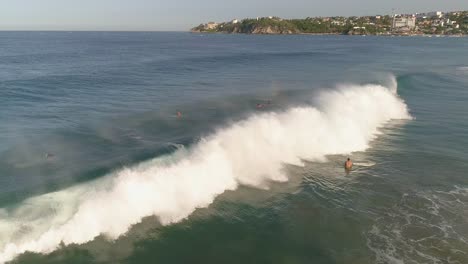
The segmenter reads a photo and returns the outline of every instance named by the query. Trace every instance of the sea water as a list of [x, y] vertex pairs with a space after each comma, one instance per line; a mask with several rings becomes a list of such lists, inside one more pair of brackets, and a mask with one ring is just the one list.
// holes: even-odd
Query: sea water
[[[136, 32], [1, 32], [0, 41], [0, 262], [31, 263], [445, 263], [468, 263], [468, 252], [468, 42], [465, 38], [326, 36], [274, 36]], [[351, 172], [346, 172], [342, 165], [348, 156], [356, 163]]]

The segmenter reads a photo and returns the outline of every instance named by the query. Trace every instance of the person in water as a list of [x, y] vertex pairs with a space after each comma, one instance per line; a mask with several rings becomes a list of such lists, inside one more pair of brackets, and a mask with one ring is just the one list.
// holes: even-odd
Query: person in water
[[347, 161], [345, 163], [345, 168], [346, 170], [350, 170], [352, 168], [353, 164], [351, 160], [349, 159], [351, 158], [347, 158]]

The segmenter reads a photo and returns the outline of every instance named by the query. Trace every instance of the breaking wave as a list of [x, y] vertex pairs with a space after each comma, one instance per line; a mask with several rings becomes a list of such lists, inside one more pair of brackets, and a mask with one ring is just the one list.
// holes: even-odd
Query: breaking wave
[[180, 148], [170, 155], [156, 158], [133, 167], [123, 169], [100, 179], [71, 187], [60, 191], [31, 198], [12, 208], [0, 209], [0, 263], [10, 260], [27, 251], [46, 253], [53, 251], [61, 245], [86, 243], [101, 235], [114, 239], [126, 233], [131, 226], [141, 221], [144, 217], [154, 215], [165, 225], [177, 222], [187, 217], [196, 209], [210, 205], [217, 196], [228, 190], [233, 190], [242, 184], [265, 189], [269, 181], [287, 181], [287, 177], [282, 171], [283, 164], [303, 165], [303, 160], [325, 161], [326, 155], [347, 153], [365, 150], [371, 140], [379, 134], [378, 128], [391, 119], [410, 119], [406, 104], [396, 95], [396, 82], [394, 87], [386, 87], [379, 85], [349, 85], [326, 91], [311, 100], [311, 106], [294, 107], [284, 111], [255, 114], [244, 120], [219, 129], [188, 149]]

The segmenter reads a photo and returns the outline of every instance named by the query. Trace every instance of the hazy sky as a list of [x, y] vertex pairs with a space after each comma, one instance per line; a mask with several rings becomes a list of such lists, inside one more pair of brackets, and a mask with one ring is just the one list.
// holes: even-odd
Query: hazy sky
[[186, 30], [203, 22], [212, 21], [226, 21], [235, 18], [241, 18], [263, 16], [277, 16], [287, 18], [302, 18], [310, 16], [361, 15], [390, 14], [394, 8], [396, 13], [406, 13], [432, 11], [468, 10], [468, 0], [320, 0], [169, 0], [0, 0], [0, 30]]

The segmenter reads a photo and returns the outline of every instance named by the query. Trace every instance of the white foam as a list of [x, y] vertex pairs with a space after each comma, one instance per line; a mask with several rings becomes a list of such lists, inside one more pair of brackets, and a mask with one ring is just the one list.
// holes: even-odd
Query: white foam
[[155, 159], [132, 168], [126, 168], [101, 179], [56, 192], [32, 198], [24, 202], [15, 209], [3, 212], [0, 221], [0, 262], [5, 262], [26, 251], [45, 253], [55, 250], [60, 244], [85, 243], [102, 234], [113, 239], [127, 232], [131, 226], [141, 221], [143, 217], [156, 215], [164, 225], [177, 222], [187, 217], [197, 208], [206, 207], [219, 195], [228, 190], [234, 190], [240, 184], [264, 188], [268, 181], [286, 181], [287, 177], [282, 172], [283, 163], [302, 165], [302, 159], [325, 161], [325, 155], [346, 153], [365, 150], [372, 139], [379, 134], [378, 128], [391, 119], [410, 119], [405, 103], [396, 94], [396, 89], [375, 85], [343, 87], [325, 92], [318, 97], [314, 106], [296, 107], [283, 112], [258, 114], [218, 130], [189, 149], [181, 149], [169, 156]]
[[377, 163], [373, 162], [354, 162], [353, 165], [365, 167], [371, 167], [375, 165]]

